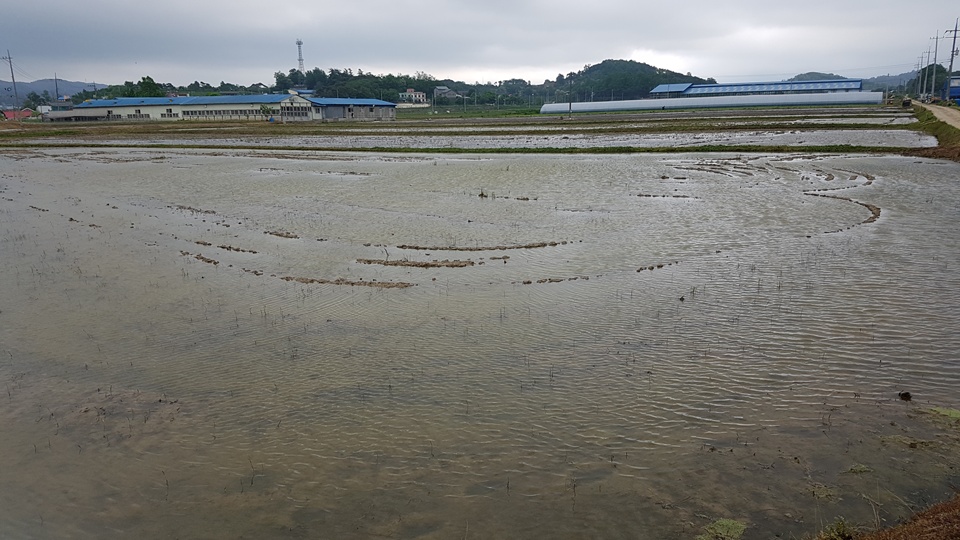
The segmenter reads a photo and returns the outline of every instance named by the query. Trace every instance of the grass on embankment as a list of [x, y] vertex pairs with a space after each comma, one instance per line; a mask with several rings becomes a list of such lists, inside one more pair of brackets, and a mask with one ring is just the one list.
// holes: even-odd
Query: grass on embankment
[[919, 122], [915, 125], [915, 129], [935, 137], [938, 142], [938, 147], [915, 150], [908, 153], [911, 155], [960, 161], [960, 130], [948, 124], [937, 119], [935, 115], [927, 109], [922, 107], [915, 107], [915, 114]]

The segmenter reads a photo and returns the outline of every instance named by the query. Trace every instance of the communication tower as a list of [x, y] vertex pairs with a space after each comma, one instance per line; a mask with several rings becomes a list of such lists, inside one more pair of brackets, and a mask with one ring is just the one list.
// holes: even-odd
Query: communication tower
[[302, 55], [302, 46], [303, 42], [299, 37], [296, 41], [298, 48], [298, 57], [299, 65], [298, 63], [300, 73], [302, 74], [305, 72], [303, 56]]

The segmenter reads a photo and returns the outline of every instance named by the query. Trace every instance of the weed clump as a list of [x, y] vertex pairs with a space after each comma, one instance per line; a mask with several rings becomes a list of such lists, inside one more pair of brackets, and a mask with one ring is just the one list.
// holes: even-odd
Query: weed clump
[[705, 533], [697, 536], [695, 540], [740, 540], [746, 529], [746, 525], [739, 521], [727, 518], [722, 518], [714, 522], [704, 528]]
[[819, 533], [814, 540], [855, 540], [857, 537], [857, 530], [853, 527], [847, 524], [845, 520], [841, 517], [835, 522]]

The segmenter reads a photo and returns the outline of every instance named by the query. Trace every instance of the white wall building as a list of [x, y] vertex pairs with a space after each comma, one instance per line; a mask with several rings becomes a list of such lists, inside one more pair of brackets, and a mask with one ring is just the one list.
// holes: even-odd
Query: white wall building
[[208, 121], [249, 120], [289, 122], [298, 121], [330, 121], [351, 120], [360, 121], [383, 120], [396, 120], [395, 104], [377, 99], [322, 98], [304, 97], [296, 94], [265, 94], [241, 96], [222, 96], [127, 98], [89, 100], [79, 104], [69, 111], [50, 111], [43, 116], [46, 121], [87, 121], [204, 120]]

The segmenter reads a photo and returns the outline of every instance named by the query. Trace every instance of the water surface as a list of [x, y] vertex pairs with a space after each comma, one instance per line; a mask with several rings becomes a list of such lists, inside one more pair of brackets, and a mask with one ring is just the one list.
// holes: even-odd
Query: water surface
[[[948, 493], [959, 460], [954, 432], [944, 431], [919, 411], [931, 405], [958, 407], [960, 300], [957, 163], [900, 157], [804, 155], [446, 156], [261, 151], [135, 150], [10, 150], [0, 154], [0, 376], [4, 381], [0, 532], [11, 538], [154, 537], [516, 538], [597, 537], [690, 538], [720, 516], [743, 520], [757, 537], [809, 534], [839, 515], [863, 523], [896, 519]], [[896, 398], [901, 389], [914, 393], [911, 403]]]

